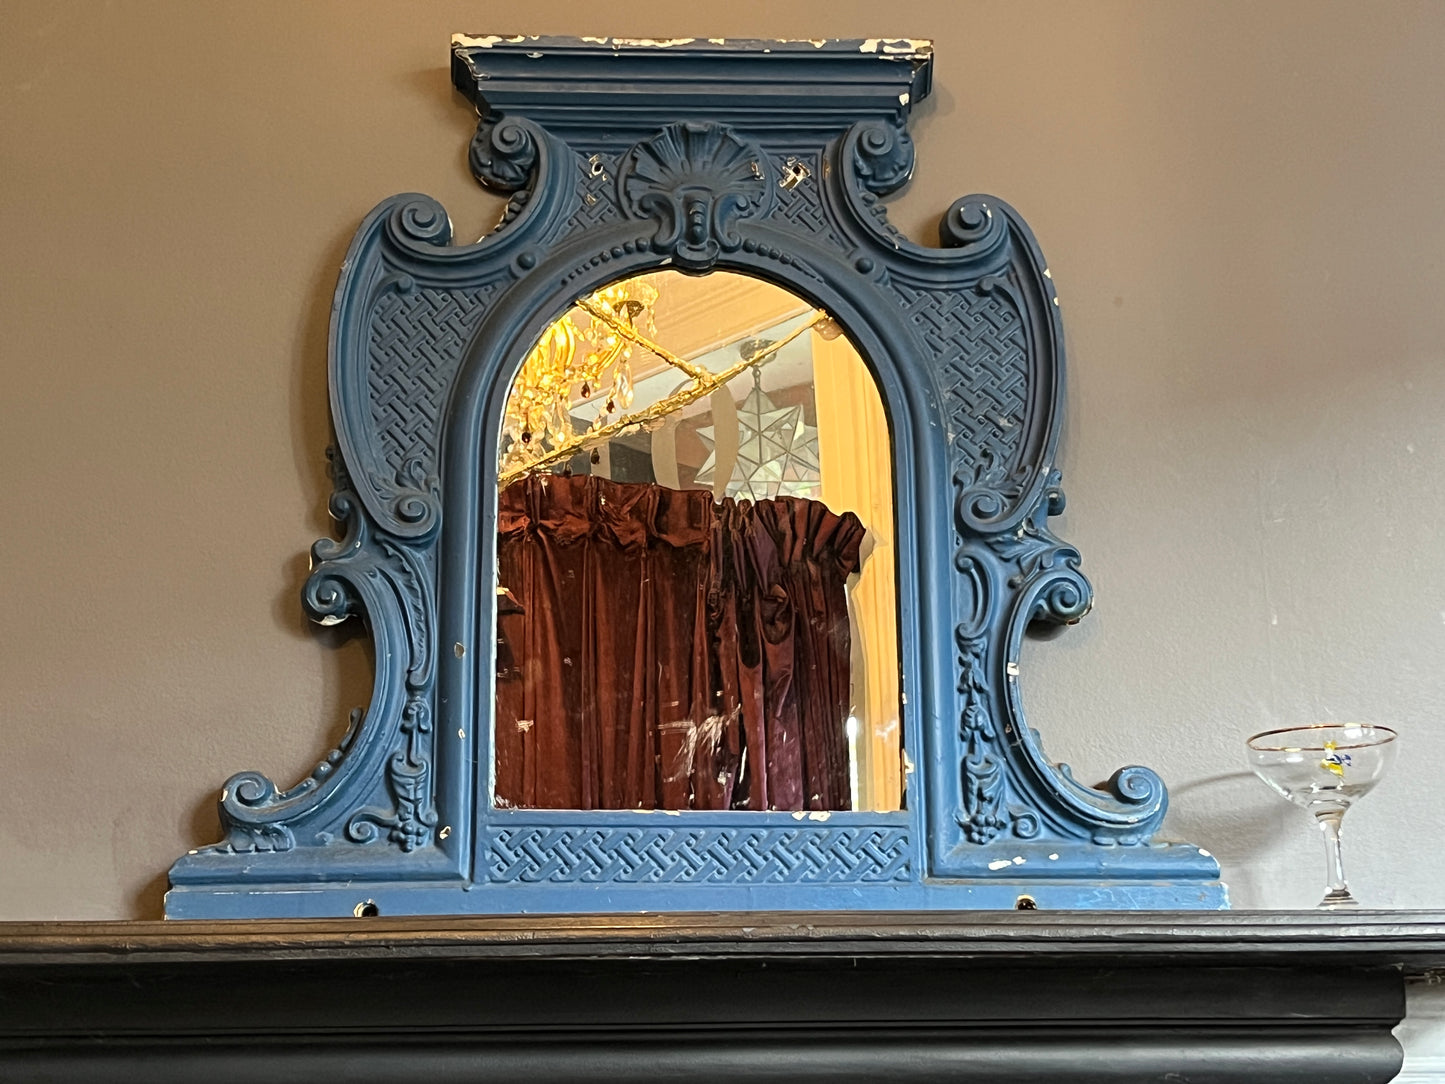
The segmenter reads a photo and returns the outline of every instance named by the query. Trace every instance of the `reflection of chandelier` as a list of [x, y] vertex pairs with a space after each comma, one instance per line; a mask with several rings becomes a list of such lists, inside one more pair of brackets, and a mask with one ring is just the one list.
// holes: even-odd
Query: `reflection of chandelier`
[[[592, 428], [605, 424], [610, 415], [631, 405], [634, 385], [631, 363], [634, 342], [617, 325], [645, 334], [653, 332], [653, 307], [659, 291], [644, 279], [631, 279], [608, 287], [579, 302], [546, 330], [524, 362], [510, 392], [503, 421], [504, 469], [522, 467], [573, 439], [573, 402], [605, 393], [606, 397]], [[585, 312], [590, 318], [585, 329], [578, 322]]]
[[[653, 430], [669, 415], [711, 394], [741, 373], [763, 363], [810, 328], [826, 326], [827, 314], [815, 308], [804, 322], [775, 343], [756, 343], [757, 350], [745, 349], [739, 361], [716, 373], [656, 343], [653, 307], [659, 297], [658, 288], [643, 277], [624, 281], [581, 299], [543, 334], [516, 376], [504, 411], [499, 484], [504, 487], [529, 472], [568, 463], [577, 453], [631, 432]], [[634, 411], [629, 411], [634, 394], [633, 350], [639, 347], [690, 378], [682, 388]], [[572, 404], [601, 398], [597, 416], [581, 434], [574, 427]]]

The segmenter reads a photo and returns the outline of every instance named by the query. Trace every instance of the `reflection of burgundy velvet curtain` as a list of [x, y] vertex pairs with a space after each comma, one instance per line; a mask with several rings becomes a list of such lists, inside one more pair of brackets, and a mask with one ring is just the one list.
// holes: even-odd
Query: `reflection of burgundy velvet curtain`
[[500, 805], [574, 809], [604, 808], [837, 810], [851, 806], [845, 722], [850, 706], [850, 642], [844, 580], [856, 567], [864, 529], [854, 514], [835, 515], [819, 502], [799, 498], [715, 503], [709, 491], [676, 491], [653, 484], [616, 483], [595, 477], [536, 475], [515, 482], [500, 495], [499, 580], [521, 607], [500, 606], [495, 736], [496, 799]]

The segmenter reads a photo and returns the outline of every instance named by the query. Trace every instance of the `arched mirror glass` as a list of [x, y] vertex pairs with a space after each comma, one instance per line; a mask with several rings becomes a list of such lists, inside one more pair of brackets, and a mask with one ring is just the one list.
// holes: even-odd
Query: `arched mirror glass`
[[903, 802], [892, 456], [886, 416], [874, 377], [830, 315], [778, 286], [736, 273], [689, 276], [668, 270], [625, 279], [580, 300], [548, 328], [523, 362], [507, 399], [500, 447], [493, 802], [503, 808], [768, 811], [897, 810]]

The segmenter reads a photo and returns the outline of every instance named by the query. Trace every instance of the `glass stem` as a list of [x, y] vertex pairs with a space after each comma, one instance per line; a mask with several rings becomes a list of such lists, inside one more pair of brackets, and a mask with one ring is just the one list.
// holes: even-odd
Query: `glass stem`
[[1348, 906], [1356, 904], [1346, 882], [1343, 867], [1341, 838], [1342, 812], [1317, 813], [1317, 820], [1324, 836], [1327, 865], [1327, 891], [1321, 906]]

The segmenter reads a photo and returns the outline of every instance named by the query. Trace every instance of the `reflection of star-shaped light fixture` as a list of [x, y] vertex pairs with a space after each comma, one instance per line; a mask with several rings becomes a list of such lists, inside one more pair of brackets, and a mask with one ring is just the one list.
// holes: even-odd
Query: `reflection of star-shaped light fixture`
[[[816, 427], [805, 425], [802, 405], [776, 407], [760, 386], [760, 367], [773, 359], [769, 355], [752, 369], [754, 386], [737, 411], [738, 445], [736, 460], [725, 491], [728, 496], [756, 500], [779, 496], [816, 497], [820, 483]], [[712, 486], [717, 465], [715, 426], [698, 429], [697, 434], [710, 451], [696, 477], [696, 483]], [[755, 356], [772, 344], [750, 340], [741, 345], [742, 357]]]

